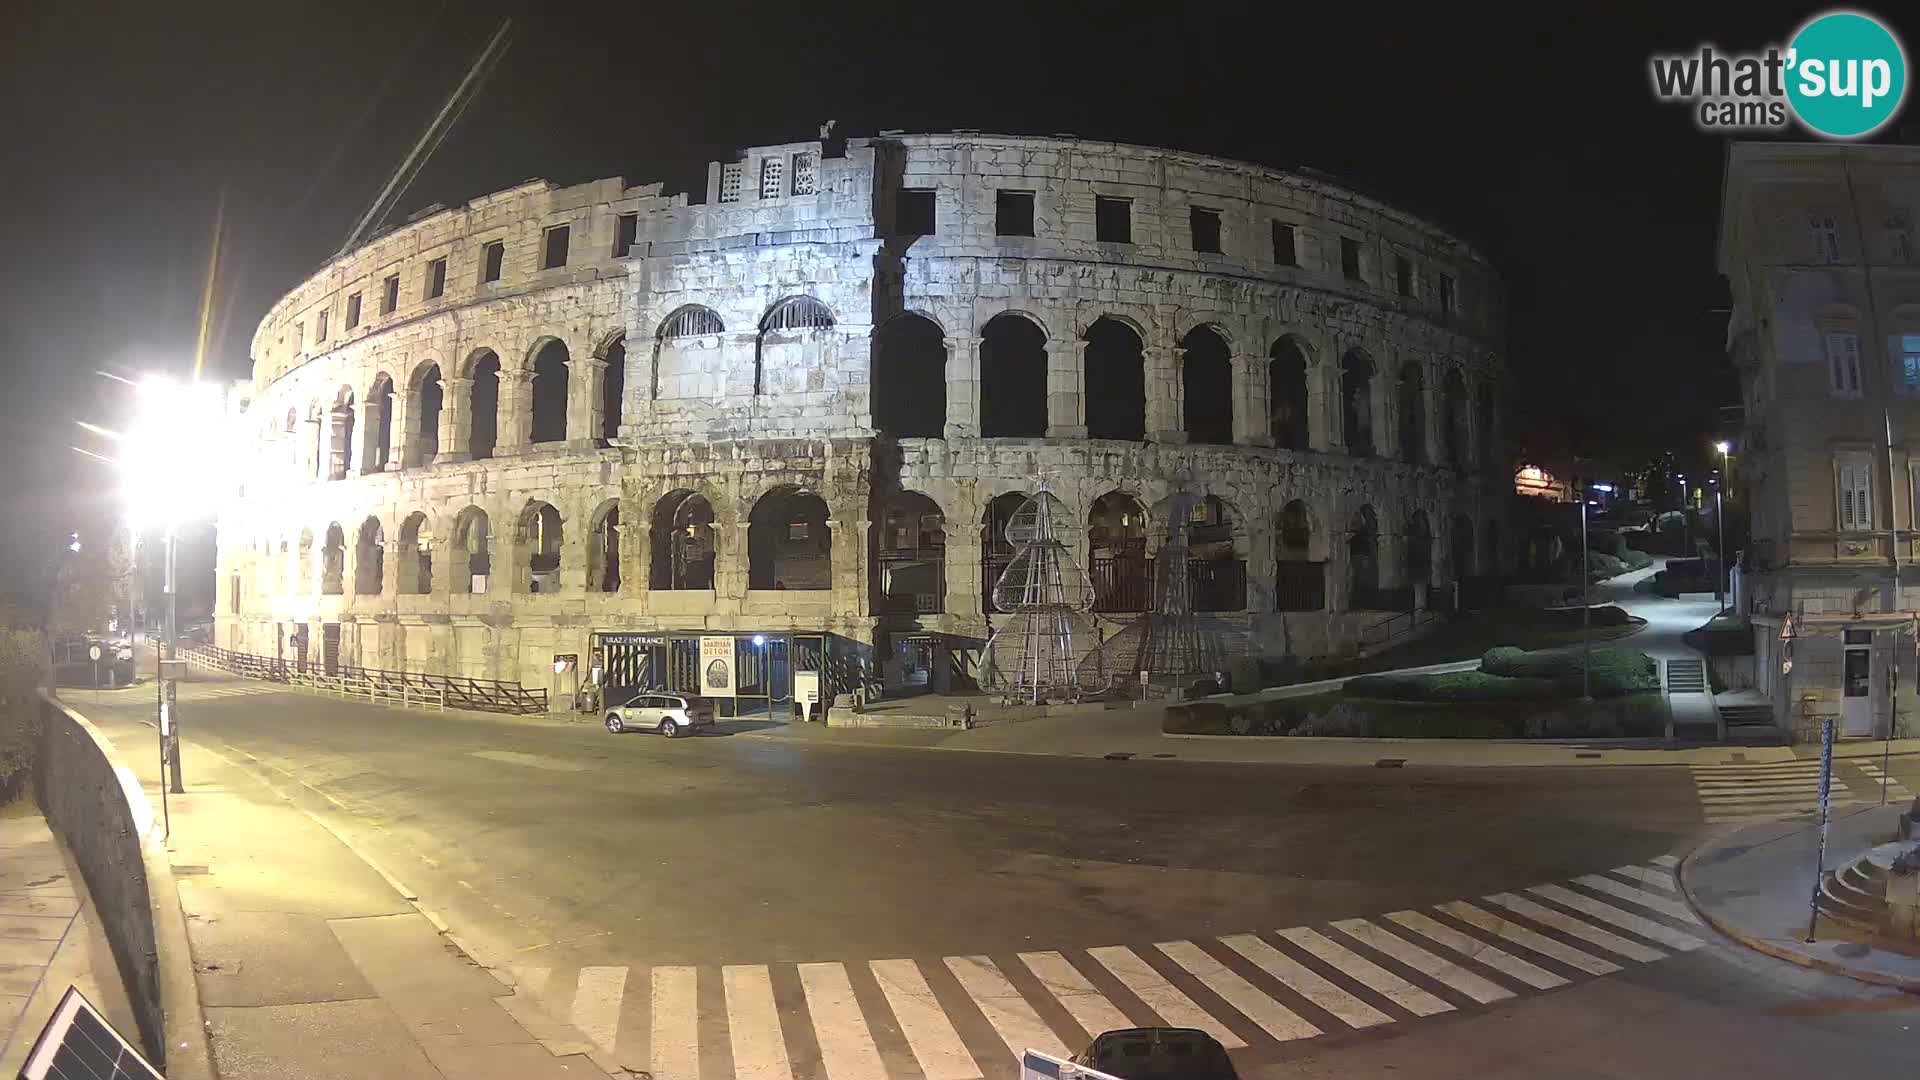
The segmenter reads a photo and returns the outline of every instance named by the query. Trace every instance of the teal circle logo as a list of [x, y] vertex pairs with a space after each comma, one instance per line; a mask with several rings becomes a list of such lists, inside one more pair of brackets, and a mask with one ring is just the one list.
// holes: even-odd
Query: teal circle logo
[[1786, 93], [1791, 107], [1802, 123], [1817, 133], [1838, 139], [1870, 135], [1897, 114], [1906, 90], [1906, 60], [1900, 43], [1884, 25], [1870, 16], [1847, 10], [1820, 15], [1803, 26], [1791, 41]]

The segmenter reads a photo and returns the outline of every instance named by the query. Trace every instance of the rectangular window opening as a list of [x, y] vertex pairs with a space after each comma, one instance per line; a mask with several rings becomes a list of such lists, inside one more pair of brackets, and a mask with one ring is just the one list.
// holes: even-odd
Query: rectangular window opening
[[816, 172], [814, 155], [810, 152], [798, 152], [792, 155], [791, 167], [790, 191], [792, 195], [799, 196], [816, 194]]
[[315, 340], [316, 344], [325, 342], [329, 335], [329, 312], [323, 310], [317, 314], [316, 319]]
[[740, 202], [744, 165], [740, 163], [722, 164], [720, 180], [719, 202], [724, 204]]
[[636, 242], [638, 217], [638, 213], [619, 214], [617, 238], [614, 251], [615, 257], [625, 257], [630, 254]]
[[400, 284], [400, 278], [398, 274], [387, 276], [383, 284], [383, 292], [381, 314], [385, 315], [392, 314], [397, 308]]
[[1449, 275], [1442, 273], [1439, 277], [1439, 298], [1440, 308], [1443, 314], [1451, 315], [1456, 309], [1455, 280]]
[[1839, 529], [1846, 532], [1869, 531], [1873, 530], [1872, 462], [1868, 457], [1851, 455], [1840, 459], [1836, 462]]
[[784, 160], [778, 157], [770, 157], [762, 160], [761, 169], [760, 198], [765, 199], [780, 198], [783, 194], [783, 186]]
[[1274, 221], [1272, 227], [1273, 261], [1279, 266], [1298, 266], [1298, 253], [1296, 244], [1295, 225]]
[[1193, 250], [1202, 253], [1221, 253], [1221, 217], [1219, 211], [1200, 207], [1190, 207], [1190, 228]]
[[1811, 256], [1814, 263], [1836, 263], [1840, 261], [1836, 218], [1833, 214], [1821, 211], [1814, 211], [1809, 214], [1809, 230], [1812, 249]]
[[1100, 242], [1127, 244], [1132, 243], [1131, 228], [1131, 199], [1111, 196], [1096, 196], [1095, 207], [1096, 240]]
[[934, 235], [936, 231], [935, 194], [934, 189], [900, 189], [896, 203], [896, 234], [903, 236], [919, 236]]
[[425, 297], [430, 300], [444, 296], [447, 270], [447, 258], [443, 256], [432, 261], [427, 268], [425, 288]]
[[1413, 279], [1412, 266], [1410, 260], [1403, 256], [1395, 256], [1395, 277], [1396, 291], [1401, 296], [1410, 298], [1413, 294]]
[[543, 258], [542, 269], [550, 269], [563, 267], [567, 264], [570, 239], [570, 225], [558, 225], [546, 229], [544, 233]]
[[352, 330], [358, 327], [361, 320], [362, 294], [356, 292], [348, 297], [346, 308], [345, 325], [347, 330]]
[[996, 236], [1035, 236], [1034, 221], [1035, 192], [1001, 190], [996, 192]]
[[1850, 330], [1827, 332], [1825, 340], [1831, 395], [1839, 397], [1860, 397], [1862, 392], [1858, 334]]
[[494, 241], [486, 244], [483, 250], [483, 266], [482, 283], [496, 283], [501, 279], [504, 259], [504, 241]]
[[1357, 282], [1362, 280], [1361, 263], [1361, 249], [1359, 240], [1349, 237], [1341, 237], [1341, 263], [1343, 276], [1348, 280]]

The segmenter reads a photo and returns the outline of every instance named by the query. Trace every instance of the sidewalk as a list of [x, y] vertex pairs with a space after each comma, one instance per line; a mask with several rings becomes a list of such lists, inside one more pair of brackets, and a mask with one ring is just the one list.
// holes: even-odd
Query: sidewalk
[[[167, 846], [183, 908], [215, 1065], [227, 1078], [300, 1080], [578, 1080], [605, 1076], [580, 1046], [544, 1045], [514, 1018], [514, 992], [464, 954], [400, 884], [356, 854], [333, 829], [246, 768], [189, 739], [184, 751], [186, 794], [168, 796], [172, 832]], [[95, 722], [122, 746], [145, 748], [155, 736], [150, 726], [99, 710]], [[159, 764], [149, 752], [127, 753], [160, 820]]]
[[139, 1032], [106, 936], [77, 870], [30, 799], [22, 798], [0, 808], [0, 1077], [14, 1077], [68, 986], [76, 986], [130, 1042], [139, 1045]]
[[[1678, 879], [1689, 903], [1712, 927], [1752, 949], [1804, 966], [1920, 993], [1920, 951], [1898, 953], [1870, 942], [1864, 935], [1822, 916], [1813, 942], [1806, 941], [1818, 848], [1818, 827], [1805, 818], [1743, 827], [1702, 844], [1680, 863]], [[1878, 845], [1893, 839], [1903, 805], [1842, 808], [1832, 813], [1825, 856], [1825, 869], [1833, 872]]]

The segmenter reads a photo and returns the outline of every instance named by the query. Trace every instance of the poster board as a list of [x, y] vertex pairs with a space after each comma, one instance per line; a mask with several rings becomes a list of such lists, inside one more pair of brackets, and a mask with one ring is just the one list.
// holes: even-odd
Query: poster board
[[813, 671], [795, 671], [793, 675], [793, 694], [794, 702], [799, 708], [804, 721], [812, 722], [819, 712], [820, 692], [820, 673]]
[[735, 639], [730, 634], [700, 637], [700, 674], [701, 696], [715, 698], [732, 698], [736, 696]]

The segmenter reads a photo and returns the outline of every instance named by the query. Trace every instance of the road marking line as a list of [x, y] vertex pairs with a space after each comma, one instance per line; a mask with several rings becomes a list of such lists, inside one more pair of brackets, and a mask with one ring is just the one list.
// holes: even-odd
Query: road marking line
[[1722, 798], [1746, 796], [1776, 796], [1800, 794], [1811, 791], [1817, 793], [1819, 786], [1817, 782], [1787, 784], [1763, 784], [1717, 785], [1701, 784], [1696, 786], [1702, 798]]
[[1623, 877], [1656, 886], [1669, 892], [1678, 892], [1677, 882], [1670, 870], [1636, 866], [1623, 866], [1615, 868], [1612, 872]]
[[1394, 1022], [1392, 1018], [1283, 953], [1255, 935], [1246, 934], [1221, 937], [1222, 942], [1287, 987], [1352, 1027], [1363, 1028]]
[[1319, 1029], [1258, 989], [1191, 942], [1182, 940], [1157, 944], [1159, 949], [1230, 1005], [1279, 1041], [1311, 1037], [1321, 1034]]
[[932, 992], [918, 966], [910, 959], [872, 960], [869, 965], [926, 1080], [979, 1080], [982, 1073]]
[[1701, 948], [1705, 943], [1693, 936], [1603, 902], [1581, 895], [1556, 884], [1531, 887], [1528, 892], [1550, 899], [1643, 937], [1682, 951]]
[[1677, 856], [1669, 854], [1663, 854], [1655, 856], [1649, 860], [1650, 863], [1670, 868], [1676, 867], [1680, 861]]
[[1244, 1048], [1245, 1042], [1203, 1009], [1182, 991], [1175, 987], [1132, 950], [1118, 945], [1089, 949], [1087, 954], [1104, 967], [1168, 1026], [1196, 1028], [1207, 1032], [1228, 1049]]
[[1594, 975], [1612, 974], [1623, 969], [1618, 965], [1542, 935], [1507, 918], [1484, 910], [1464, 901], [1455, 901], [1441, 906], [1437, 909], [1500, 938]]
[[1684, 922], [1699, 924], [1700, 920], [1687, 905], [1645, 891], [1599, 875], [1584, 875], [1573, 879], [1577, 883], [1633, 903]]
[[614, 1050], [628, 968], [624, 966], [580, 967], [577, 977], [575, 995], [571, 1010], [571, 1023], [603, 1050], [612, 1054]]
[[1020, 953], [1018, 957], [1091, 1037], [1108, 1030], [1135, 1027], [1134, 1023], [1093, 986], [1091, 982], [1058, 951]]
[[1407, 910], [1386, 914], [1386, 918], [1455, 952], [1490, 967], [1537, 989], [1550, 989], [1569, 984], [1569, 980], [1451, 928], [1417, 911]]
[[729, 965], [721, 967], [735, 1076], [743, 1080], [793, 1080], [768, 970], [764, 965]]
[[1064, 1044], [988, 956], [945, 957], [945, 963], [1017, 1060], [1026, 1049], [1035, 1049], [1061, 1057], [1070, 1054]]
[[887, 1074], [845, 969], [841, 963], [800, 963], [797, 969], [821, 1053], [824, 1068], [829, 1080], [874, 1080]]
[[651, 971], [650, 1035], [651, 1073], [657, 1077], [699, 1077], [699, 1057], [697, 969], [692, 967], [653, 967]]
[[1512, 894], [1503, 893], [1486, 896], [1488, 901], [1516, 912], [1543, 925], [1558, 929], [1622, 956], [1641, 962], [1648, 962], [1665, 958], [1667, 954], [1599, 928], [1580, 920]]
[[1297, 928], [1279, 931], [1282, 937], [1332, 965], [1348, 976], [1382, 994], [1399, 1006], [1419, 1016], [1425, 1016], [1453, 1010], [1453, 1005], [1421, 989], [1367, 960], [1338, 943], [1311, 929]]
[[1513, 992], [1482, 976], [1414, 944], [1366, 920], [1352, 919], [1334, 922], [1332, 926], [1354, 939], [1464, 994], [1482, 1004], [1514, 997]]

